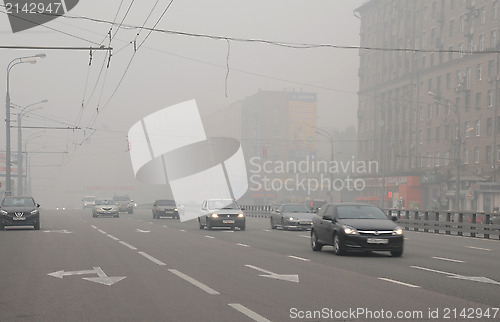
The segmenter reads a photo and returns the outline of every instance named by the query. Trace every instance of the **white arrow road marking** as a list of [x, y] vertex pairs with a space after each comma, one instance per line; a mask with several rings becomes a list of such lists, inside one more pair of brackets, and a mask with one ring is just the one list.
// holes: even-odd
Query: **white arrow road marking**
[[145, 233], [149, 233], [151, 231], [146, 230], [136, 229], [137, 232]]
[[259, 271], [267, 274], [269, 275], [258, 275], [260, 276], [275, 279], [293, 282], [299, 283], [299, 276], [295, 274], [294, 275], [290, 274], [277, 274], [263, 269], [252, 265], [245, 265], [245, 266]]
[[98, 283], [109, 286], [127, 277], [108, 277], [103, 271], [100, 267], [94, 267], [95, 272], [97, 273], [99, 277], [95, 278], [84, 278], [82, 279]]
[[63, 271], [59, 271], [47, 274], [47, 275], [62, 279], [64, 276], [81, 275], [96, 274], [100, 277], [94, 278], [83, 278], [83, 279], [101, 284], [109, 286], [127, 277], [108, 277], [100, 267], [93, 267], [93, 270], [70, 271], [67, 272]]
[[447, 275], [451, 278], [467, 280], [486, 283], [495, 284], [500, 285], [500, 282], [490, 279], [486, 277], [466, 276], [460, 275], [458, 274], [441, 271], [417, 266], [410, 266], [410, 267], [423, 270], [442, 274]]
[[52, 233], [52, 232], [56, 233], [60, 233], [67, 234], [73, 233], [73, 231], [61, 230], [45, 230], [44, 232]]

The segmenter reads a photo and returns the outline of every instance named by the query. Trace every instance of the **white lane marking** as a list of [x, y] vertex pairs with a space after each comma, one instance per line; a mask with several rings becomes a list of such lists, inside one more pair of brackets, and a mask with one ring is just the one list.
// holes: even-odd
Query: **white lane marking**
[[118, 242], [125, 246], [131, 249], [132, 250], [137, 250], [137, 248], [125, 242], [121, 241]]
[[485, 248], [476, 247], [470, 246], [464, 246], [467, 248], [474, 249], [478, 250], [491, 251], [491, 249]]
[[97, 229], [97, 227], [93, 225], [91, 225], [92, 228]]
[[265, 229], [262, 231], [269, 232], [272, 230]]
[[288, 255], [289, 258], [297, 259], [303, 261], [311, 261], [308, 259], [304, 258], [291, 255]]
[[153, 224], [153, 222], [148, 222], [149, 224]]
[[427, 268], [423, 267], [415, 266], [410, 266], [410, 267], [418, 269], [427, 271], [432, 272], [443, 274], [451, 276], [458, 276], [458, 274], [451, 273], [437, 270]]
[[410, 266], [410, 267], [427, 271], [443, 274], [448, 275], [448, 277], [458, 279], [473, 281], [492, 284], [500, 285], [500, 282], [498, 282], [489, 278], [485, 277], [477, 276], [465, 276], [453, 273], [435, 270], [417, 266]]
[[179, 231], [184, 232], [186, 231], [182, 229]]
[[460, 260], [451, 259], [447, 258], [439, 257], [432, 257], [430, 258], [441, 260], [453, 262], [460, 263], [465, 263], [464, 261]]
[[409, 287], [416, 288], [420, 288], [420, 286], [411, 284], [398, 281], [386, 278], [379, 277], [378, 279], [393, 283]]
[[234, 231], [232, 230], [225, 230], [222, 232], [229, 233], [234, 233]]
[[150, 255], [144, 252], [140, 251], [141, 252], [137, 252], [148, 259], [153, 262], [159, 265], [163, 266], [167, 265], [166, 264], [157, 259]]
[[147, 230], [136, 229], [137, 232], [145, 233], [149, 233], [151, 231]]
[[310, 238], [310, 236], [304, 235], [299, 235], [299, 237], [308, 238]]
[[204, 284], [194, 279], [175, 269], [169, 269], [169, 271], [188, 282], [201, 289], [209, 294], [215, 295], [220, 293], [211, 288]]
[[239, 243], [237, 243], [235, 244], [241, 246], [246, 247], [250, 247], [250, 246], [245, 244]]
[[214, 239], [215, 237], [207, 235], [204, 237]]
[[243, 314], [255, 321], [260, 322], [269, 322], [271, 321], [265, 318], [253, 311], [240, 304], [236, 303], [229, 303], [231, 304], [227, 304], [231, 307]]
[[96, 229], [101, 233], [104, 234], [108, 234], [106, 232], [100, 229]]
[[168, 228], [168, 226], [166, 225], [162, 225], [162, 227]]
[[114, 240], [118, 241], [119, 239], [116, 237], [112, 235], [108, 234], [107, 235], [107, 236]]

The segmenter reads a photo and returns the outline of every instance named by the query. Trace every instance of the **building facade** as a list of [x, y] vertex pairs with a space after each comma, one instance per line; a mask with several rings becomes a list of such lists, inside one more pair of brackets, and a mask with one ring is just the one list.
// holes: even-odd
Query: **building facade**
[[499, 45], [500, 20], [499, 1], [485, 0], [370, 0], [355, 11], [361, 22], [360, 47], [358, 126], [358, 159], [379, 161], [381, 170], [377, 177], [367, 178], [371, 183], [359, 196], [359, 200], [369, 201], [385, 207], [432, 209], [456, 209], [457, 199], [461, 210], [492, 211], [500, 205], [500, 174], [498, 170], [500, 158], [499, 72], [500, 68]]

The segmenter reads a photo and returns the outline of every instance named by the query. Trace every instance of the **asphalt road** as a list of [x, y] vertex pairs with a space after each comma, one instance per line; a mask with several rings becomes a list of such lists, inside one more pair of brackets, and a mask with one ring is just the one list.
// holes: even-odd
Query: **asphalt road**
[[153, 219], [149, 209], [138, 210], [133, 214], [122, 213], [119, 218], [92, 218], [90, 210], [42, 210], [41, 230], [11, 229], [0, 232], [0, 321], [292, 321], [439, 321], [443, 320], [488, 321], [500, 320], [500, 241], [405, 231], [405, 252], [401, 258], [393, 258], [387, 253], [354, 254], [340, 257], [334, 255], [332, 247], [324, 247], [323, 252], [313, 252], [310, 247], [309, 232], [271, 230], [267, 218], [247, 218], [247, 231], [200, 230], [196, 221], [184, 222], [172, 219]]

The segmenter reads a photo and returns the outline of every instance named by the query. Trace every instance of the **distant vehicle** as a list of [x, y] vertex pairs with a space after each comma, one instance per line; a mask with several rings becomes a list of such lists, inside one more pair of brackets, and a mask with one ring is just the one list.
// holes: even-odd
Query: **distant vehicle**
[[202, 215], [198, 218], [199, 228], [202, 229], [207, 228], [207, 230], [211, 230], [215, 227], [227, 227], [233, 229], [238, 228], [243, 231], [246, 227], [246, 218], [241, 208], [234, 200], [228, 199], [209, 199], [202, 202], [201, 211]]
[[319, 208], [320, 208], [327, 203], [326, 200], [318, 199], [313, 199], [306, 202], [306, 206], [309, 208], [310, 212], [317, 212]]
[[275, 209], [271, 214], [270, 219], [270, 224], [272, 229], [275, 229], [279, 227], [283, 230], [295, 229], [306, 230], [311, 229], [312, 225], [312, 219], [314, 215], [306, 205], [302, 204], [282, 204]]
[[350, 203], [328, 204], [322, 207], [318, 213], [313, 217], [313, 226], [311, 232], [311, 246], [314, 251], [320, 251], [324, 245], [332, 245], [336, 255], [343, 255], [348, 251], [389, 251], [393, 257], [400, 257], [403, 252], [403, 246], [404, 242], [403, 229], [393, 222], [398, 218], [391, 219], [379, 208], [375, 206], [364, 204]]
[[133, 200], [129, 197], [129, 196], [126, 195], [122, 196], [114, 196], [113, 199], [118, 206], [120, 212], [126, 212], [129, 214], [133, 214], [134, 206]]
[[95, 202], [95, 196], [84, 196], [82, 200], [84, 210], [86, 208], [92, 208], [94, 206]]
[[180, 218], [179, 213], [179, 209], [178, 209], [174, 200], [156, 200], [153, 204], [153, 210], [152, 208], [153, 218], [155, 219], [159, 219], [162, 217], [170, 217], [179, 219]]
[[0, 230], [4, 230], [6, 226], [32, 226], [36, 230], [40, 230], [40, 210], [39, 212], [40, 205], [36, 203], [32, 197], [5, 197], [0, 206]]
[[119, 217], [119, 207], [116, 203], [112, 198], [100, 198], [96, 199], [95, 204], [93, 208], [93, 217], [109, 216], [114, 217]]

